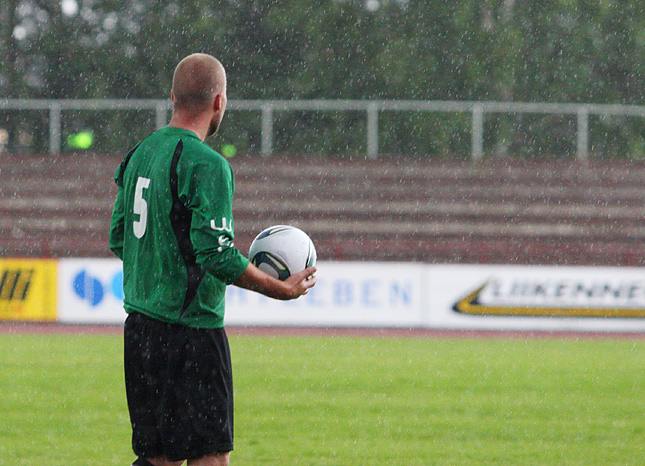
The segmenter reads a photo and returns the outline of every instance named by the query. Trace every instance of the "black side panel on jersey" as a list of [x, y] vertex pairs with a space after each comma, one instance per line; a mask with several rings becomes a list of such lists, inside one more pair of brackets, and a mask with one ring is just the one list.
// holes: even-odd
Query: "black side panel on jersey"
[[119, 173], [119, 181], [118, 179], [117, 184], [119, 187], [123, 187], [123, 177], [127, 166], [132, 156], [137, 149], [141, 144], [141, 142], [134, 147], [129, 151], [120, 164], [121, 166]]
[[184, 301], [181, 312], [183, 314], [186, 310], [196, 295], [197, 289], [203, 278], [205, 273], [203, 269], [196, 263], [196, 258], [193, 246], [190, 237], [190, 231], [192, 216], [192, 212], [180, 201], [178, 193], [178, 182], [177, 167], [183, 148], [183, 142], [180, 140], [175, 149], [171, 163], [170, 172], [170, 184], [173, 203], [170, 215], [170, 220], [187, 272], [187, 287]]

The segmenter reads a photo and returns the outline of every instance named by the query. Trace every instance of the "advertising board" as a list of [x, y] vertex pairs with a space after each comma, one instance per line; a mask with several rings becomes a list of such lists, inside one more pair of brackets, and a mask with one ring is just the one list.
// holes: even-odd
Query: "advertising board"
[[[437, 265], [402, 263], [319, 262], [318, 267], [318, 283], [306, 296], [294, 301], [280, 302], [234, 286], [226, 288], [226, 325], [392, 327], [479, 330], [549, 331], [645, 332], [645, 268], [460, 265]], [[121, 262], [116, 259], [66, 259], [59, 261], [58, 274], [59, 320], [63, 322], [108, 323], [123, 323], [125, 316], [122, 306], [123, 295]]]
[[425, 324], [430, 327], [505, 330], [610, 331], [622, 332], [645, 331], [645, 268], [591, 267], [456, 265], [428, 265], [428, 286], [430, 298], [427, 317]]
[[58, 320], [67, 323], [100, 323], [111, 324], [124, 322], [126, 314], [122, 307], [123, 299], [123, 281], [122, 262], [117, 259], [60, 259], [59, 263], [58, 282]]
[[0, 320], [25, 321], [52, 321], [56, 319], [56, 294], [57, 290], [56, 275], [57, 264], [55, 260], [30, 259], [0, 259]]
[[318, 267], [318, 283], [308, 294], [295, 301], [282, 302], [270, 299], [258, 294], [235, 287], [228, 287], [226, 298], [226, 323], [236, 325], [358, 326], [373, 326], [416, 327], [423, 325], [423, 265], [402, 263], [374, 264], [343, 262], [319, 262]]

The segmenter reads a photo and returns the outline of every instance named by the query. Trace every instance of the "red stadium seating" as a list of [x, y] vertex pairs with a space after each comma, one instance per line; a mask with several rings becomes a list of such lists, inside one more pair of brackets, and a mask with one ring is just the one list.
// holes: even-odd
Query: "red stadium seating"
[[[234, 204], [236, 244], [245, 254], [254, 236], [262, 229], [273, 224], [292, 224], [308, 232], [316, 244], [320, 260], [413, 261], [432, 263], [498, 263], [572, 265], [645, 265], [645, 180], [642, 162], [595, 161], [588, 164], [572, 161], [532, 161], [500, 160], [481, 163], [384, 159], [376, 161], [314, 157], [295, 158], [238, 156], [231, 160], [236, 174], [236, 196]], [[0, 156], [0, 252], [3, 257], [110, 257], [107, 236], [115, 187], [112, 178], [120, 157], [85, 154], [53, 156]]]

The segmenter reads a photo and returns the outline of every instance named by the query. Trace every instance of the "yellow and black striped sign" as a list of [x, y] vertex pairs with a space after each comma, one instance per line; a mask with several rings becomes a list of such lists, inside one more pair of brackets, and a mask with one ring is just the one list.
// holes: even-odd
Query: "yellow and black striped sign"
[[0, 264], [0, 320], [49, 321], [55, 320], [56, 316], [57, 286], [56, 273], [56, 260], [20, 259], [1, 259]]

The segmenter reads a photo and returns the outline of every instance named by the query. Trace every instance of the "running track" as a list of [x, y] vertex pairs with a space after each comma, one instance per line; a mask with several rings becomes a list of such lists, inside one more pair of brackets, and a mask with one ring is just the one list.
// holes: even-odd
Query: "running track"
[[[420, 329], [378, 328], [338, 328], [316, 327], [239, 327], [231, 326], [226, 328], [229, 336], [247, 335], [262, 336], [278, 336], [282, 335], [303, 336], [337, 336], [393, 337], [434, 338], [479, 338], [500, 339], [507, 338], [512, 339], [535, 338], [598, 339], [645, 339], [645, 333], [574, 332], [542, 331], [521, 332], [515, 331], [472, 331]], [[118, 335], [123, 333], [123, 327], [119, 325], [88, 325], [34, 322], [0, 322], [0, 334], [62, 334], [75, 335], [79, 334], [100, 335]]]

